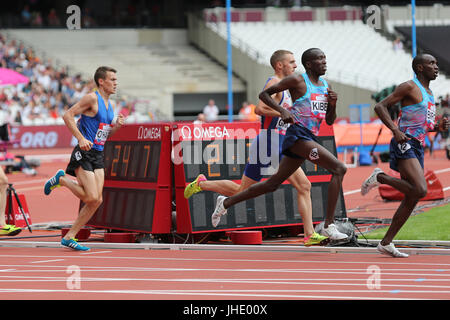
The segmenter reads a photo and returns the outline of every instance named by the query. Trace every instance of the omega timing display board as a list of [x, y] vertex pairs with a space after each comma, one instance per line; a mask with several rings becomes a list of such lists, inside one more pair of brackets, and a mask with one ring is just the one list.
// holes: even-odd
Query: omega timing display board
[[[194, 124], [190, 123], [175, 125], [173, 129], [173, 147], [172, 156], [174, 163], [177, 233], [195, 233], [244, 229], [287, 226], [301, 224], [302, 220], [297, 208], [297, 192], [286, 180], [276, 191], [240, 203], [228, 209], [227, 215], [223, 216], [217, 228], [212, 227], [211, 218], [218, 194], [211, 192], [200, 192], [194, 195], [188, 200], [184, 198], [184, 189], [186, 185], [196, 179], [199, 174], [204, 174], [208, 180], [231, 180], [239, 184], [249, 155], [249, 145], [260, 131], [260, 123], [236, 122], [231, 123], [217, 122], [218, 123]], [[331, 176], [329, 172], [306, 160], [302, 167], [312, 184], [311, 190], [313, 213], [313, 221], [324, 221], [327, 199], [327, 190]], [[336, 148], [332, 127], [322, 123], [318, 141], [336, 156]], [[347, 217], [342, 189], [335, 213], [335, 217]], [[266, 180], [273, 172], [262, 177]]]
[[105, 172], [105, 181], [103, 193], [103, 202], [89, 222], [90, 226], [122, 230], [135, 231], [147, 233], [170, 233], [171, 224], [172, 198], [172, 190], [173, 186], [172, 179], [173, 166], [170, 158], [171, 146], [171, 124], [134, 124], [132, 125], [125, 125], [106, 141], [104, 150]]

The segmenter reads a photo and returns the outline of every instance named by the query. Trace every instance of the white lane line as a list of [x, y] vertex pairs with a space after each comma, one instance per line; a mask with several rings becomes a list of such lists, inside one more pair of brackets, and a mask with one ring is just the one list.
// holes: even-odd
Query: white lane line
[[[172, 282], [219, 283], [234, 283], [239, 284], [243, 283], [250, 284], [266, 284], [289, 285], [293, 285], [340, 286], [367, 286], [367, 279], [353, 279], [349, 278], [345, 279], [340, 278], [336, 279], [296, 279], [291, 279], [282, 281], [278, 281], [275, 279], [191, 279], [189, 278], [181, 279], [149, 278], [104, 278], [82, 277], [79, 281], [86, 282], [120, 282], [137, 281], [141, 282], [145, 281], [156, 282]], [[396, 287], [419, 288], [431, 288], [450, 289], [450, 285], [436, 285], [424, 284], [429, 280], [418, 281], [415, 279], [403, 279], [383, 279], [379, 282], [381, 287]], [[26, 276], [1, 276], [3, 282], [66, 282], [68, 277], [48, 277]], [[393, 282], [398, 282], [421, 283], [419, 284], [413, 284], [399, 283], [385, 284], [390, 281]], [[442, 279], [433, 279], [436, 281], [442, 281]]]
[[51, 260], [47, 260], [37, 261], [29, 262], [34, 264], [39, 263], [46, 263], [51, 262], [64, 261], [64, 259], [55, 259]]
[[27, 184], [42, 183], [46, 182], [49, 179], [31, 179], [33, 180], [28, 180], [18, 181], [13, 183], [14, 186]]
[[[94, 251], [92, 252], [84, 252], [79, 254], [84, 255], [88, 255], [97, 254], [106, 253], [110, 253], [113, 251]], [[104, 258], [103, 256], [102, 258]]]
[[[302, 283], [306, 281], [317, 281], [321, 282], [330, 281], [338, 281], [345, 282], [350, 280], [353, 282], [367, 282], [367, 278], [311, 278], [309, 275], [303, 278], [299, 277], [291, 278], [200, 278], [161, 278], [126, 278], [94, 277], [82, 277], [83, 280], [96, 281], [157, 281], [180, 282], [235, 282], [239, 283], [244, 282], [268, 282], [272, 283], [289, 284]], [[431, 278], [407, 278], [403, 277], [401, 278], [381, 278], [382, 282], [419, 282], [423, 283], [428, 282], [450, 282], [450, 278], [445, 279], [439, 278], [435, 279]], [[18, 279], [55, 280], [66, 280], [67, 276], [36, 276], [32, 275], [28, 276], [24, 275], [17, 276], [9, 275], [0, 275], [0, 278], [9, 279]]]
[[344, 192], [344, 196], [351, 195], [351, 194], [360, 193], [361, 190], [359, 189], [354, 189], [356, 190], [352, 190], [350, 191]]
[[69, 153], [65, 153], [61, 154], [53, 154], [37, 155], [39, 154], [27, 156], [24, 158], [29, 159], [33, 159], [33, 158], [41, 160], [41, 162], [46, 162], [63, 161], [69, 159], [70, 159], [71, 154]]
[[[331, 274], [367, 274], [367, 268], [359, 269], [287, 269], [275, 268], [247, 269], [225, 268], [179, 268], [157, 267], [150, 268], [142, 267], [113, 267], [91, 266], [87, 266], [77, 265], [86, 272], [101, 272], [105, 271], [114, 272], [127, 272], [131, 271], [136, 272], [146, 272], [163, 271], [170, 272], [189, 271], [193, 272], [200, 271], [204, 271], [239, 272], [278, 272], [292, 273]], [[415, 275], [419, 274], [411, 272], [425, 272], [419, 275], [440, 276], [438, 277], [450, 276], [450, 273], [448, 269], [411, 269], [407, 268], [403, 269], [385, 269], [381, 268], [380, 272], [387, 275], [390, 274]], [[27, 267], [30, 269], [8, 269], [7, 272], [15, 272], [19, 273], [24, 272], [61, 272], [66, 270], [66, 266], [61, 265], [57, 266], [48, 266], [44, 265], [40, 266], [22, 265], [21, 266], [13, 265], [17, 267]], [[30, 263], [44, 263], [48, 261], [38, 261]]]
[[435, 174], [444, 173], [445, 172], [449, 172], [450, 170], [450, 168], [444, 168], [446, 169], [442, 169], [434, 171]]
[[[157, 257], [141, 257], [121, 256], [117, 257], [107, 256], [98, 256], [100, 257], [92, 256], [68, 255], [64, 257], [68, 259], [80, 258], [85, 259], [101, 259], [124, 260], [148, 260], [187, 261], [200, 261], [217, 262], [215, 261], [224, 262], [240, 262], [238, 263], [248, 262], [283, 263], [292, 263], [303, 264], [307, 263], [316, 264], [342, 264], [344, 265], [349, 264], [378, 265], [384, 269], [383, 265], [393, 265], [410, 266], [414, 265], [433, 266], [445, 266], [450, 267], [450, 263], [409, 262], [403, 259], [399, 262], [395, 262], [396, 259], [392, 258], [393, 262], [385, 261], [352, 261], [332, 260], [328, 261], [320, 260], [290, 260], [272, 259], [268, 260], [258, 259], [238, 259], [216, 258], [218, 259], [210, 258], [199, 258]], [[41, 255], [37, 256], [33, 255], [0, 255], [0, 257], [29, 258], [58, 258], [61, 256], [53, 256]], [[0, 267], [8, 267], [12, 265], [0, 265]]]
[[[91, 272], [135, 272], [133, 273], [142, 272], [164, 272], [168, 273], [177, 272], [175, 273], [184, 272], [214, 272], [212, 273], [221, 272], [229, 272], [234, 273], [238, 272], [263, 273], [280, 273], [315, 274], [327, 274], [354, 275], [358, 274], [365, 275], [367, 274], [366, 270], [359, 271], [355, 271], [344, 269], [337, 269], [340, 270], [346, 270], [344, 271], [335, 271], [335, 269], [325, 270], [297, 269], [225, 269], [203, 268], [141, 268], [119, 267], [93, 267], [79, 266], [83, 271], [84, 273]], [[449, 273], [439, 272], [431, 272], [434, 270], [426, 270], [426, 272], [419, 273], [403, 272], [387, 272], [382, 269], [382, 275], [384, 276], [388, 275], [399, 276], [413, 276], [423, 278], [431, 277], [442, 278], [448, 277]], [[47, 267], [46, 269], [37, 270], [33, 269], [18, 270], [12, 272], [21, 273], [29, 272], [32, 273], [66, 272], [66, 267], [62, 266], [42, 266], [42, 268]], [[401, 271], [408, 271], [408, 269], [402, 269]], [[23, 266], [27, 268], [31, 266]]]
[[[267, 298], [295, 298], [300, 299], [305, 298], [328, 299], [340, 299], [385, 300], [410, 300], [410, 298], [400, 297], [400, 294], [419, 293], [440, 293], [450, 293], [450, 291], [424, 291], [384, 290], [326, 290], [326, 292], [340, 294], [335, 296], [329, 295], [304, 295], [282, 294], [258, 294], [236, 293], [229, 293], [205, 291], [190, 292], [177, 290], [178, 291], [162, 290], [81, 290], [69, 290], [31, 289], [0, 289], [0, 292], [15, 293], [69, 293], [72, 295], [76, 293], [86, 294], [87, 293], [93, 293], [104, 294], [108, 293], [117, 294], [125, 294], [168, 295], [214, 296], [250, 297]], [[349, 293], [386, 293], [395, 294], [395, 295], [379, 297], [367, 296], [346, 296], [342, 294]], [[325, 290], [299, 290], [293, 292], [317, 293], [321, 293]], [[275, 290], [267, 290], [266, 291], [272, 292]], [[259, 290], [248, 290], [254, 292]], [[232, 292], [241, 292], [237, 290]], [[280, 291], [283, 292], [291, 292], [289, 291]]]
[[[263, 271], [274, 272], [278, 270], [286, 272], [330, 272], [362, 272], [366, 273], [368, 267], [356, 268], [282, 268], [278, 267], [270, 268], [231, 268], [205, 268], [185, 267], [180, 267], [176, 268], [172, 267], [144, 267], [122, 266], [93, 266], [91, 265], [85, 266], [78, 264], [80, 268], [83, 268], [87, 270], [93, 269], [112, 270], [110, 271], [121, 270], [152, 271], [157, 270], [180, 271], [214, 271], [218, 270], [222, 271], [247, 271], [252, 272]], [[422, 268], [388, 268], [380, 267], [381, 272], [392, 271], [401, 271], [405, 272], [412, 271], [416, 272], [419, 271], [427, 271], [439, 273], [446, 273], [450, 276], [450, 269]], [[61, 268], [61, 265], [29, 266], [31, 265], [1, 265], [0, 266], [13, 267], [45, 268], [47, 269], [52, 268]], [[61, 261], [65, 259], [54, 259], [56, 260], [36, 261], [38, 262]]]
[[17, 188], [18, 193], [19, 192], [22, 192], [36, 190], [43, 190], [44, 188], [43, 184], [42, 186], [29, 187], [25, 188]]

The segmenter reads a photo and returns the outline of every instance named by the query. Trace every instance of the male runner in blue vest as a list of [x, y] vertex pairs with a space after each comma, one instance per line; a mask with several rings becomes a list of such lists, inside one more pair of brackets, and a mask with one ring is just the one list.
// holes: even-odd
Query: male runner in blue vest
[[[262, 194], [275, 191], [283, 182], [297, 170], [306, 159], [328, 170], [332, 175], [328, 190], [328, 202], [322, 235], [337, 240], [346, 239], [347, 235], [338, 231], [334, 223], [334, 214], [337, 202], [342, 185], [342, 181], [347, 169], [345, 165], [330, 152], [318, 143], [316, 136], [319, 132], [321, 122], [324, 118], [327, 124], [331, 126], [336, 118], [336, 108], [337, 94], [332, 90], [324, 79], [320, 77], [326, 73], [326, 56], [320, 49], [312, 48], [305, 51], [302, 55], [302, 63], [306, 71], [303, 75], [291, 75], [261, 92], [259, 98], [268, 106], [279, 113], [281, 120], [285, 123], [292, 123], [287, 130], [282, 148], [284, 156], [281, 161], [277, 172], [267, 180], [260, 182], [241, 192], [230, 197], [218, 196], [216, 207], [211, 219], [224, 215], [229, 207], [239, 202], [254, 198]], [[289, 89], [294, 106], [288, 108], [281, 106], [270, 96]]]
[[[44, 187], [44, 192], [47, 196], [56, 187], [63, 186], [67, 188], [84, 203], [73, 225], [61, 241], [63, 246], [77, 250], [86, 251], [91, 249], [78, 243], [74, 237], [89, 220], [103, 201], [102, 196], [104, 181], [104, 145], [108, 137], [120, 128], [125, 120], [122, 114], [118, 115], [115, 125], [112, 125], [114, 111], [109, 99], [110, 95], [116, 93], [117, 82], [116, 71], [112, 68], [102, 66], [95, 71], [94, 79], [97, 86], [97, 90], [85, 96], [65, 113], [63, 118], [70, 131], [78, 141], [78, 145], [73, 150], [66, 172], [59, 170], [56, 175], [47, 181]], [[76, 177], [78, 184], [67, 177], [66, 173]], [[75, 123], [75, 116], [81, 115], [79, 122]]]
[[[393, 135], [390, 145], [390, 168], [400, 173], [401, 179], [394, 178], [386, 174], [379, 168], [375, 168], [372, 174], [362, 184], [361, 191], [362, 195], [368, 194], [369, 190], [381, 184], [387, 184], [402, 192], [405, 196], [394, 215], [390, 226], [384, 237], [378, 245], [377, 249], [380, 253], [394, 257], [408, 257], [407, 253], [403, 253], [396, 249], [392, 241], [395, 236], [407, 220], [418, 202], [422, 198], [427, 194], [427, 183], [424, 176], [424, 140], [428, 131], [436, 131], [438, 127], [442, 130], [448, 130], [449, 123], [445, 116], [437, 126], [435, 121], [436, 109], [433, 94], [429, 87], [430, 80], [435, 80], [438, 75], [439, 69], [435, 57], [428, 54], [419, 54], [413, 59], [412, 66], [417, 78], [405, 82], [396, 87], [393, 93], [375, 105], [375, 111], [383, 123], [392, 131]], [[388, 109], [400, 102], [401, 108], [398, 126], [391, 120]]]

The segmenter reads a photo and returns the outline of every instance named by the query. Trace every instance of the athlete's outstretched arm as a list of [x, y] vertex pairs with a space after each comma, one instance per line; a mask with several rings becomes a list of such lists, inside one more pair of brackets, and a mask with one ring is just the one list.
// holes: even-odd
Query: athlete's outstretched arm
[[376, 113], [379, 117], [382, 122], [391, 130], [395, 138], [398, 143], [403, 143], [410, 139], [405, 135], [405, 134], [399, 130], [398, 126], [393, 122], [389, 114], [388, 108], [393, 106], [401, 101], [410, 94], [411, 90], [413, 89], [413, 85], [409, 82], [404, 82], [397, 87], [391, 94], [381, 101], [375, 105], [374, 109]]

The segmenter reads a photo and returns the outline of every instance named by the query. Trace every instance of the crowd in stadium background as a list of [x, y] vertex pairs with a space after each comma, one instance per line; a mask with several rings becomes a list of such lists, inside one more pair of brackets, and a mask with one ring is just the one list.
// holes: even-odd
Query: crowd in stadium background
[[[0, 33], [0, 67], [14, 70], [29, 78], [29, 83], [15, 86], [5, 86], [0, 89], [0, 122], [23, 125], [40, 124], [63, 124], [62, 116], [67, 109], [74, 104], [83, 96], [96, 87], [92, 79], [88, 80], [84, 79], [79, 75], [69, 76], [65, 66], [57, 66], [50, 60], [43, 60], [35, 55], [34, 51]], [[117, 102], [120, 108], [128, 106], [124, 99]]]

